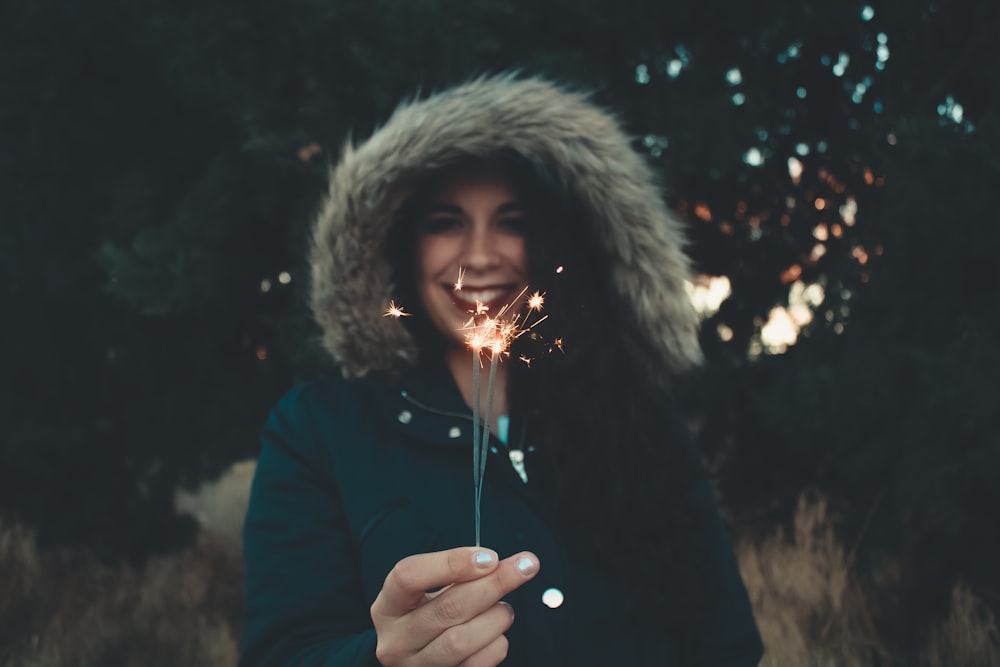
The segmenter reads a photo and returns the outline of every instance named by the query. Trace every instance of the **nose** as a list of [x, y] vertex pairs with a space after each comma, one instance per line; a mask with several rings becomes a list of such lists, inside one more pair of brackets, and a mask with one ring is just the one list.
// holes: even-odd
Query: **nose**
[[472, 270], [490, 268], [499, 263], [499, 255], [497, 241], [490, 225], [471, 225], [467, 235], [464, 249], [464, 265]]

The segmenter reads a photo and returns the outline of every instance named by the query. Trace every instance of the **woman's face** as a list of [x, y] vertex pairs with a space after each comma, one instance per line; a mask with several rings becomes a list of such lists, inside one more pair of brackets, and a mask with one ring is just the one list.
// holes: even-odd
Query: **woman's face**
[[[479, 301], [493, 313], [512, 301], [528, 283], [528, 264], [524, 234], [525, 204], [498, 170], [490, 165], [475, 164], [457, 167], [445, 172], [430, 191], [427, 204], [417, 222], [417, 288], [423, 306], [433, 324], [449, 343], [464, 345], [466, 336], [462, 330]], [[454, 289], [462, 271], [462, 290]]]

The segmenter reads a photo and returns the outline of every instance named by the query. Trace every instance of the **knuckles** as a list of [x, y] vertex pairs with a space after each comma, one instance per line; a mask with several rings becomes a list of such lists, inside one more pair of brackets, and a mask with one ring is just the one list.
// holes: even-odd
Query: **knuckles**
[[380, 637], [376, 645], [375, 652], [375, 656], [379, 663], [383, 665], [388, 665], [395, 664], [397, 660], [400, 656], [399, 652], [385, 645]]
[[394, 586], [407, 591], [414, 590], [420, 588], [419, 568], [415, 566], [415, 562], [408, 557], [401, 560], [393, 567], [386, 579], [385, 586]]
[[441, 634], [442, 647], [446, 655], [456, 658], [463, 658], [468, 651], [470, 640], [468, 629], [465, 626], [459, 625], [450, 628]]
[[432, 604], [434, 608], [434, 617], [442, 626], [451, 627], [463, 619], [463, 609], [456, 601], [447, 597], [443, 597], [435, 600]]

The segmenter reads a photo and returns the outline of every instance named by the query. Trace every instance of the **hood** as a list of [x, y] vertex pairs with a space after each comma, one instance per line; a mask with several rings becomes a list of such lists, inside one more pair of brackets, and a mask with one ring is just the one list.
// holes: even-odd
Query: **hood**
[[357, 146], [349, 141], [329, 177], [329, 190], [313, 228], [311, 259], [312, 282], [311, 307], [323, 333], [323, 344], [346, 376], [363, 376], [372, 372], [399, 372], [417, 363], [417, 347], [399, 319], [382, 317], [393, 295], [390, 264], [382, 253], [382, 245], [398, 210], [412, 193], [414, 182], [429, 169], [442, 167], [464, 156], [491, 156], [503, 151], [515, 153], [558, 177], [589, 213], [589, 234], [601, 244], [610, 259], [612, 279], [618, 294], [634, 315], [633, 325], [670, 372], [679, 373], [701, 360], [697, 334], [698, 320], [683, 285], [690, 273], [681, 222], [665, 207], [655, 173], [635, 150], [613, 116], [591, 103], [586, 96], [563, 89], [543, 80], [503, 76], [478, 79], [423, 99], [402, 103], [382, 127]]

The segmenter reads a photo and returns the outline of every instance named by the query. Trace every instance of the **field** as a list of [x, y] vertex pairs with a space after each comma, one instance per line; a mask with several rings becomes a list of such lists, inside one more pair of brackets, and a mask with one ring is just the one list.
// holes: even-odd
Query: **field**
[[[38, 550], [31, 531], [13, 522], [0, 523], [0, 667], [176, 667], [213, 667], [236, 664], [241, 594], [239, 527], [253, 465], [246, 463], [235, 465], [227, 476], [193, 494], [178, 494], [178, 509], [194, 514], [203, 527], [195, 546], [167, 555], [151, 558], [140, 568], [100, 564], [84, 550]], [[1000, 665], [1000, 633], [995, 618], [974, 593], [959, 583], [953, 588], [950, 611], [917, 647], [888, 646], [879, 638], [877, 614], [880, 588], [863, 582], [838, 538], [823, 498], [805, 493], [799, 503], [792, 529], [737, 539], [737, 553], [766, 647], [764, 667], [884, 667], [888, 665], [916, 665], [920, 667], [986, 667]]]

